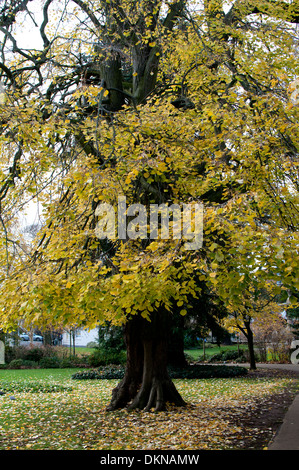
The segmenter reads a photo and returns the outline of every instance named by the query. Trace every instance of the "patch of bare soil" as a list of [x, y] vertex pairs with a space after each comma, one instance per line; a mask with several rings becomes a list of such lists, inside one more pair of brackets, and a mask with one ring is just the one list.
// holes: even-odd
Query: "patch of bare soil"
[[255, 378], [289, 378], [293, 379], [291, 385], [276, 393], [268, 397], [262, 398], [255, 403], [254, 410], [248, 412], [245, 417], [238, 418], [233, 422], [244, 430], [242, 438], [232, 442], [231, 449], [257, 450], [267, 449], [269, 445], [274, 438], [282, 423], [286, 413], [298, 392], [299, 380], [299, 374], [294, 372], [283, 370], [270, 370], [260, 369], [258, 370], [249, 372], [249, 377]]

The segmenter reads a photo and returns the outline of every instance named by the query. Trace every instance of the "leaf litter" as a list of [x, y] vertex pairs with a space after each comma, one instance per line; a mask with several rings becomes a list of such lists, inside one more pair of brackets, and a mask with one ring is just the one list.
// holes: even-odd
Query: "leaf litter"
[[[176, 386], [188, 404], [185, 408], [175, 408], [169, 405], [166, 411], [157, 413], [151, 412], [118, 410], [114, 412], [107, 412], [106, 407], [109, 402], [112, 390], [117, 385], [117, 380], [79, 381], [69, 381], [62, 387], [57, 386], [54, 394], [36, 386], [36, 394], [16, 386], [15, 400], [11, 401], [8, 395], [0, 396], [0, 450], [26, 449], [45, 450], [180, 450], [264, 448], [273, 436], [278, 425], [277, 404], [282, 412], [294, 395], [298, 382], [294, 377], [271, 374], [266, 377], [253, 373], [247, 377], [224, 379], [195, 379], [175, 380]], [[271, 410], [275, 412], [272, 420], [263, 418], [271, 416]]]

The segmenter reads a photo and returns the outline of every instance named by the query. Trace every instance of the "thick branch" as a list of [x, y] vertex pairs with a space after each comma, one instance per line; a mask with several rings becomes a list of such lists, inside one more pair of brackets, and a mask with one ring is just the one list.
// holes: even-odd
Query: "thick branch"
[[102, 29], [102, 25], [101, 24], [94, 14], [90, 9], [87, 3], [81, 0], [73, 0], [73, 2], [77, 4], [88, 16], [96, 28], [101, 29]]
[[257, 2], [254, 0], [237, 0], [234, 4], [230, 10], [226, 15], [224, 21], [227, 24], [231, 24], [241, 19], [243, 19], [248, 15], [261, 13], [270, 16], [274, 18], [281, 19], [287, 21], [291, 23], [299, 23], [299, 1], [295, 0], [290, 4], [282, 0], [275, 0], [261, 1]]
[[2, 69], [2, 70], [6, 75], [9, 79], [12, 84], [15, 84], [15, 82], [13, 74], [9, 68], [4, 64], [0, 62], [0, 69]]
[[172, 4], [168, 13], [163, 23], [164, 27], [170, 30], [172, 30], [174, 26], [177, 19], [177, 18], [181, 17], [184, 9], [186, 5], [186, 0], [181, 0], [177, 2]]
[[44, 47], [47, 48], [50, 44], [50, 42], [47, 37], [45, 33], [45, 29], [47, 24], [48, 24], [49, 19], [48, 18], [48, 9], [53, 0], [47, 0], [47, 1], [44, 6], [43, 10], [43, 14], [44, 18], [40, 28], [40, 33], [44, 43]]
[[17, 13], [27, 10], [27, 5], [31, 0], [10, 0], [9, 2], [5, 2], [5, 4], [0, 11], [0, 26], [9, 27], [14, 23]]

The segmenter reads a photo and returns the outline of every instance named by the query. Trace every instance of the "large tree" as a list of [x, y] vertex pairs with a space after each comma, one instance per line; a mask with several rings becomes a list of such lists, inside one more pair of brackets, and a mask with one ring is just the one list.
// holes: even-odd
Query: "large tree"
[[[169, 378], [167, 370], [167, 336], [174, 309], [184, 316], [200, 294], [200, 282], [223, 293], [223, 300], [243, 294], [239, 286], [259, 267], [269, 280], [278, 276], [291, 288], [298, 278], [296, 268], [298, 213], [298, 109], [290, 100], [289, 86], [299, 73], [296, 58], [297, 37], [294, 25], [299, 19], [299, 2], [237, 0], [224, 10], [224, 1], [206, 0], [202, 2], [143, 0], [74, 0], [66, 5], [61, 0], [45, 0], [42, 9], [36, 0], [16, 0], [3, 3], [0, 10], [1, 54], [2, 105], [1, 110], [1, 179], [0, 196], [3, 239], [2, 318], [3, 327], [12, 329], [20, 317], [29, 324], [95, 326], [100, 320], [124, 325], [127, 350], [126, 375], [113, 392], [110, 409], [126, 406], [162, 410], [168, 400], [182, 406], [184, 401]], [[134, 236], [135, 226], [129, 225], [131, 237], [101, 239], [96, 236], [97, 207], [104, 202], [116, 207], [120, 196], [125, 196], [127, 204], [141, 203], [147, 209], [152, 204], [204, 204], [204, 242], [202, 248], [186, 250], [186, 240], [174, 237], [174, 224], [170, 224], [171, 237], [159, 240]], [[18, 241], [9, 234], [12, 221], [31, 198], [37, 200], [43, 209], [43, 225], [31, 254], [13, 257], [11, 246], [18, 247]], [[36, 35], [31, 46], [26, 39], [29, 32], [39, 32], [40, 44]], [[237, 255], [237, 269], [224, 270]]]

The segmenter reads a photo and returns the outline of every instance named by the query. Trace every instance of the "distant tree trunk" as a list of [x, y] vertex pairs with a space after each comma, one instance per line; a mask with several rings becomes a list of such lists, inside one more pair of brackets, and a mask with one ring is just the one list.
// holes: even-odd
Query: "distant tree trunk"
[[136, 409], [143, 409], [147, 411], [153, 408], [158, 412], [166, 408], [166, 402], [170, 402], [178, 406], [183, 406], [185, 403], [175, 386], [170, 377], [167, 368], [168, 331], [169, 323], [169, 314], [164, 311], [158, 311], [153, 314], [150, 322], [140, 317], [135, 317], [128, 321], [126, 328], [127, 360], [127, 365], [124, 378], [112, 392], [112, 399], [107, 410], [113, 410], [123, 407], [127, 405], [129, 410]]
[[69, 347], [70, 357], [72, 354], [72, 334], [70, 329], [69, 334], [69, 338], [70, 340]]
[[76, 329], [74, 329], [72, 330], [73, 346], [73, 355], [75, 356], [76, 351], [75, 340], [76, 333]]
[[250, 321], [245, 321], [244, 324], [246, 329], [244, 332], [245, 335], [247, 339], [249, 355], [250, 367], [251, 370], [256, 370], [256, 363], [254, 350], [253, 333], [250, 326]]
[[43, 338], [44, 336], [44, 345], [48, 345], [48, 346], [52, 345], [52, 333], [50, 329], [47, 329], [44, 333]]

